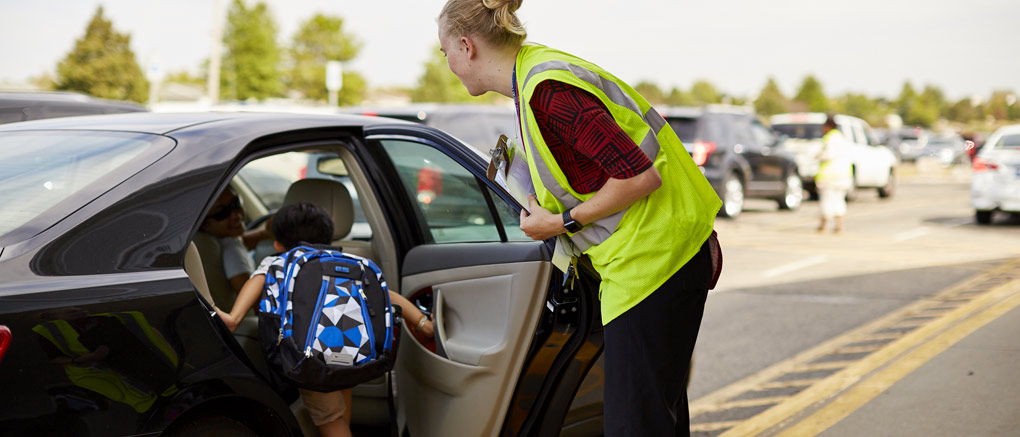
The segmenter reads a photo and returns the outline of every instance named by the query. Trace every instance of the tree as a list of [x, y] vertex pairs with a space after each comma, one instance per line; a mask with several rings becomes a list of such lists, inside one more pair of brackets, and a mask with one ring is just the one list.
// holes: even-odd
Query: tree
[[917, 94], [909, 81], [905, 81], [900, 93], [895, 102], [894, 102], [897, 114], [905, 120], [907, 117], [908, 112], [915, 99], [917, 98]]
[[674, 87], [666, 98], [666, 102], [668, 105], [679, 106], [693, 106], [699, 104], [692, 94], [684, 91], [676, 87]]
[[104, 18], [101, 5], [88, 25], [84, 36], [76, 41], [75, 46], [57, 66], [57, 76], [55, 88], [61, 90], [78, 91], [102, 98], [143, 102], [148, 99], [149, 86], [130, 46], [130, 35], [117, 32], [110, 21]]
[[754, 102], [754, 106], [757, 113], [766, 116], [770, 116], [788, 111], [788, 103], [786, 98], [780, 90], [774, 79], [770, 77], [757, 98]]
[[666, 102], [665, 96], [662, 90], [658, 86], [651, 82], [647, 81], [641, 81], [634, 85], [635, 90], [647, 100], [650, 104], [655, 105], [661, 104]]
[[973, 105], [970, 98], [963, 98], [954, 103], [947, 108], [944, 115], [949, 120], [962, 123], [969, 123], [980, 118], [980, 109]]
[[[292, 46], [289, 51], [291, 66], [288, 72], [288, 82], [291, 89], [299, 92], [309, 99], [326, 100], [328, 96], [325, 79], [325, 68], [328, 61], [348, 62], [357, 56], [363, 45], [352, 35], [345, 32], [342, 18], [317, 14], [302, 24], [292, 39]], [[355, 104], [364, 99], [365, 89], [365, 79], [355, 72], [343, 72], [343, 86], [339, 93], [340, 104]]]
[[507, 99], [496, 93], [488, 93], [479, 97], [471, 96], [457, 76], [449, 68], [445, 59], [437, 44], [432, 50], [433, 56], [425, 63], [424, 71], [415, 88], [411, 90], [411, 98], [412, 102], [481, 103], [491, 103]]
[[258, 3], [252, 8], [247, 8], [242, 0], [235, 0], [228, 12], [227, 23], [223, 39], [225, 50], [221, 69], [220, 92], [222, 98], [244, 100], [251, 98], [260, 100], [280, 95], [282, 91], [280, 68], [280, 50], [276, 41], [277, 28], [265, 3]]
[[829, 112], [831, 104], [825, 95], [821, 83], [812, 75], [807, 75], [804, 79], [800, 87], [793, 100], [803, 106], [809, 111], [816, 112]]
[[691, 94], [698, 103], [702, 104], [721, 103], [721, 96], [718, 90], [709, 82], [705, 80], [698, 80], [693, 83], [691, 91]]
[[861, 118], [868, 122], [871, 126], [884, 125], [885, 110], [880, 102], [871, 98], [863, 94], [847, 93], [835, 100], [835, 108], [836, 112]]

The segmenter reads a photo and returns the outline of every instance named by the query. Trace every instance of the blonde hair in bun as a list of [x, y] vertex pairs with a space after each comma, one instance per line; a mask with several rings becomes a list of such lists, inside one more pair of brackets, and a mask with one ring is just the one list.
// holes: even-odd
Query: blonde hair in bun
[[477, 35], [498, 46], [520, 46], [526, 38], [526, 31], [515, 12], [521, 5], [522, 0], [448, 0], [441, 12], [438, 19], [443, 35]]

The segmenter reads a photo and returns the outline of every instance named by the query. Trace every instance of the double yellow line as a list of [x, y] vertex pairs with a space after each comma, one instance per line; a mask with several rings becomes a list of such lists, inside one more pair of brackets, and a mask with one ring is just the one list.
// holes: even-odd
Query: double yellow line
[[[722, 437], [757, 435], [787, 422], [797, 414], [824, 404], [810, 415], [791, 426], [780, 431], [780, 436], [799, 436], [819, 434], [846, 417], [898, 381], [940, 353], [978, 329], [1020, 305], [1020, 279], [1014, 279], [996, 287], [878, 350], [867, 357], [775, 406], [725, 432]], [[825, 403], [841, 392], [840, 396]]]

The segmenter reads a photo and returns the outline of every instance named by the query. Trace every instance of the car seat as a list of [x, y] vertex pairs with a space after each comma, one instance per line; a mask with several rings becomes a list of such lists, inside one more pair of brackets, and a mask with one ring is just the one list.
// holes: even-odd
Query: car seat
[[[333, 245], [341, 247], [344, 252], [368, 258], [373, 258], [370, 242], [361, 241], [343, 240], [350, 234], [354, 221], [354, 208], [352, 196], [346, 187], [340, 182], [324, 179], [302, 179], [293, 182], [284, 196], [283, 205], [289, 205], [304, 202], [310, 202], [325, 209], [332, 219], [334, 224]], [[255, 259], [258, 264], [264, 257], [274, 253], [271, 241], [261, 241], [255, 251]]]

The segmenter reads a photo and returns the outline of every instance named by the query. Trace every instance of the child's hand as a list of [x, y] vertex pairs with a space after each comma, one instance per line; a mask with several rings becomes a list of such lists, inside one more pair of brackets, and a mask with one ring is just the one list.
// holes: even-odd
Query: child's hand
[[418, 332], [427, 337], [432, 337], [434, 334], [434, 328], [433, 321], [426, 316], [427, 315], [422, 314], [421, 318], [418, 323], [414, 325], [414, 329]]
[[237, 327], [237, 323], [233, 319], [230, 314], [225, 312], [217, 307], [213, 307], [220, 318], [225, 324], [231, 332], [235, 331]]

